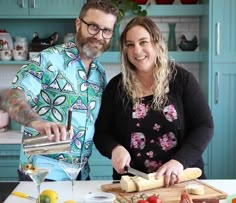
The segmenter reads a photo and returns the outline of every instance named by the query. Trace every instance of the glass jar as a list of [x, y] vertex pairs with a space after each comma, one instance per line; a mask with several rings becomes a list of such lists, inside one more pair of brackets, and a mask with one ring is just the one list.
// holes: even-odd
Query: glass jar
[[28, 43], [26, 38], [24, 37], [15, 37], [14, 48], [13, 52], [13, 56], [14, 60], [27, 60], [28, 56]]

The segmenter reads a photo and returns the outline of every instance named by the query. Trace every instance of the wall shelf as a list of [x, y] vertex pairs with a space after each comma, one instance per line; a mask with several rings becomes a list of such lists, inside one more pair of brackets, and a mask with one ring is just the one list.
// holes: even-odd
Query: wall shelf
[[[204, 54], [201, 52], [193, 52], [187, 51], [185, 52], [179, 51], [175, 52], [169, 52], [169, 57], [173, 59], [177, 62], [196, 63], [198, 63], [203, 62], [204, 58]], [[120, 61], [120, 56], [119, 52], [114, 52], [110, 51], [112, 52], [105, 52], [99, 59], [100, 62], [103, 63], [119, 63]], [[23, 65], [28, 63], [28, 61], [14, 61], [10, 60], [12, 61], [0, 61], [0, 65]]]

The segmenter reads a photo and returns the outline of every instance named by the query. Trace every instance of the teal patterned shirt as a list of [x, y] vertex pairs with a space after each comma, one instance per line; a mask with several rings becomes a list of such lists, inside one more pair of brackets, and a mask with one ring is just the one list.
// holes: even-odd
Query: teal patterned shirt
[[[71, 144], [71, 150], [76, 156], [90, 158], [92, 151], [94, 130], [94, 126], [100, 107], [102, 94], [107, 82], [106, 76], [103, 66], [96, 60], [92, 61], [89, 72], [87, 73], [84, 65], [80, 58], [74, 39], [65, 44], [55, 46], [44, 50], [31, 60], [29, 64], [22, 67], [18, 72], [12, 83], [11, 88], [18, 88], [24, 91], [32, 108], [44, 119], [50, 121], [58, 122], [67, 125], [68, 109], [73, 106], [72, 116], [73, 136]], [[37, 136], [39, 133], [31, 128], [25, 127], [23, 135], [23, 139], [30, 136]], [[28, 162], [32, 161], [33, 156], [26, 156], [22, 151], [20, 159], [21, 159], [21, 166]], [[89, 166], [86, 166], [82, 172], [82, 179], [87, 179], [89, 172]], [[57, 159], [65, 154], [51, 154], [46, 156]]]

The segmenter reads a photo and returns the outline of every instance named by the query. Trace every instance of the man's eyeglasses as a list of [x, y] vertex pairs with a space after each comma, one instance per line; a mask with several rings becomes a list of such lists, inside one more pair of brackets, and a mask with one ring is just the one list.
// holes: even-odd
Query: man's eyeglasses
[[108, 39], [112, 38], [113, 32], [114, 31], [106, 28], [103, 29], [98, 26], [95, 24], [90, 24], [85, 21], [81, 18], [79, 18], [83, 23], [87, 25], [87, 30], [89, 34], [94, 35], [98, 34], [101, 30], [102, 32], [102, 34], [103, 38]]

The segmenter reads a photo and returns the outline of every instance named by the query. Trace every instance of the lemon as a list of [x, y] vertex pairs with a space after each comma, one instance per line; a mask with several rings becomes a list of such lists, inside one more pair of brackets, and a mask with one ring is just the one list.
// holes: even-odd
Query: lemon
[[72, 200], [66, 200], [68, 201], [64, 201], [64, 203], [76, 203], [76, 201]]
[[43, 196], [46, 200], [45, 196], [46, 197], [51, 201], [45, 200], [44, 203], [57, 203], [58, 199], [58, 193], [56, 191], [47, 189], [47, 190], [42, 191], [40, 195], [41, 196]]

